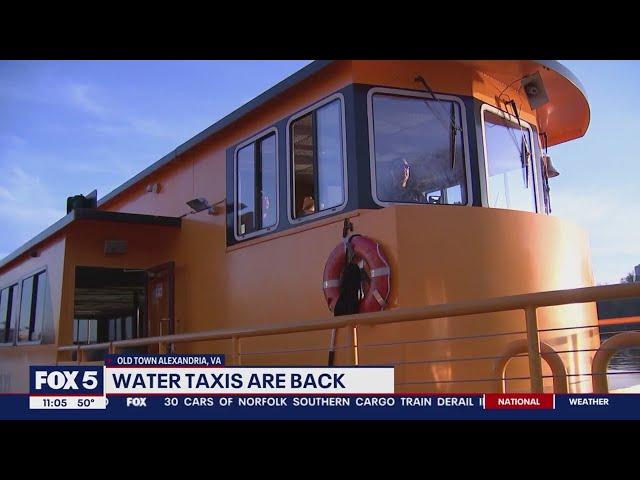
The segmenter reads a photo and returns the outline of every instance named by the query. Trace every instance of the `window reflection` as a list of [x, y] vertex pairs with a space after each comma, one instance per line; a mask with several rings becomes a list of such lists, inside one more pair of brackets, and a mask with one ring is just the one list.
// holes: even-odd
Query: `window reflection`
[[340, 100], [335, 100], [295, 120], [291, 126], [293, 181], [294, 194], [292, 214], [294, 218], [298, 218], [342, 205], [345, 201], [344, 163], [341, 104]]
[[18, 332], [18, 342], [31, 342], [40, 341], [42, 337], [43, 322], [44, 318], [46, 279], [46, 272], [43, 272], [27, 278], [22, 281], [20, 308], [20, 314]]
[[144, 336], [144, 332], [141, 331], [135, 317], [131, 315], [119, 315], [113, 317], [109, 316], [98, 318], [78, 318], [74, 319], [74, 344], [92, 344], [138, 338]]
[[0, 343], [12, 343], [14, 339], [16, 318], [19, 307], [18, 302], [18, 288], [17, 284], [6, 288], [0, 292]]
[[276, 144], [276, 139], [275, 135], [271, 135], [260, 142], [262, 183], [261, 187], [261, 213], [262, 215], [261, 228], [267, 228], [275, 225], [277, 220], [277, 211], [276, 207], [277, 203], [277, 183]]
[[237, 177], [237, 204], [236, 208], [237, 222], [237, 229], [236, 234], [242, 236], [274, 226], [277, 222], [277, 143], [275, 134], [271, 134], [244, 147], [238, 151], [236, 159]]
[[317, 110], [318, 170], [319, 204], [319, 210], [323, 210], [341, 205], [344, 200], [344, 173], [342, 153], [342, 134], [340, 104], [337, 100]]
[[378, 200], [385, 202], [446, 204], [467, 204], [465, 163], [460, 106], [456, 102], [385, 94], [374, 94], [372, 100], [373, 113], [376, 190]]
[[483, 116], [487, 157], [488, 174], [488, 198], [490, 207], [536, 212], [536, 196], [534, 182], [534, 174], [530, 130], [524, 127], [521, 129], [517, 124], [490, 111], [484, 111]]
[[295, 211], [295, 218], [316, 212], [315, 211], [315, 164], [314, 159], [315, 151], [314, 118], [312, 112], [296, 120], [292, 125], [293, 157], [294, 183], [295, 199], [294, 197]]
[[255, 230], [255, 168], [255, 163], [254, 159], [255, 153], [255, 146], [252, 144], [243, 148], [238, 152], [237, 159], [238, 183], [238, 201], [239, 205], [238, 212], [238, 234], [242, 235], [250, 233]]

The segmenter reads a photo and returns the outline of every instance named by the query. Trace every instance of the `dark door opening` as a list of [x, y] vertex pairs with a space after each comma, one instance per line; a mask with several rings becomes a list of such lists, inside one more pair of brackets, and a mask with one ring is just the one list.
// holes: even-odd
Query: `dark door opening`
[[[73, 341], [75, 345], [91, 344], [169, 334], [174, 331], [173, 298], [173, 261], [147, 270], [94, 267], [76, 267], [73, 336]], [[158, 353], [157, 345], [148, 347], [129, 347], [121, 349], [120, 353]], [[85, 351], [84, 360], [91, 361], [101, 361], [108, 349]]]

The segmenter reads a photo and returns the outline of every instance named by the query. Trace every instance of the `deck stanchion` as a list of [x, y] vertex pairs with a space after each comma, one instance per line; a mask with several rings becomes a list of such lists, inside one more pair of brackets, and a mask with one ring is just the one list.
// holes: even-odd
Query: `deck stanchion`
[[236, 366], [242, 365], [241, 364], [240, 339], [236, 336], [232, 337], [232, 349], [233, 364]]
[[531, 381], [531, 389], [532, 393], [543, 393], [542, 365], [541, 360], [539, 336], [537, 321], [536, 307], [529, 306], [525, 308], [525, 312], [529, 361], [529, 365]]
[[357, 329], [357, 325], [353, 325], [352, 330], [353, 330], [354, 350], [354, 365], [358, 366], [359, 364], [358, 342]]
[[354, 325], [348, 325], [345, 327], [346, 331], [347, 342], [346, 345], [348, 349], [348, 356], [347, 363], [350, 365], [357, 365], [357, 353], [356, 348], [354, 331], [355, 327]]

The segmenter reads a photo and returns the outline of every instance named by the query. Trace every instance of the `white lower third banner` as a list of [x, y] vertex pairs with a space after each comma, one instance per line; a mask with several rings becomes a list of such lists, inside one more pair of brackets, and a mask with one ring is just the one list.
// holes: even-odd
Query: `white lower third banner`
[[182, 395], [205, 394], [381, 394], [394, 393], [394, 368], [386, 367], [326, 368], [318, 367], [272, 367], [192, 368], [141, 368], [113, 367], [104, 369], [104, 394], [175, 394]]

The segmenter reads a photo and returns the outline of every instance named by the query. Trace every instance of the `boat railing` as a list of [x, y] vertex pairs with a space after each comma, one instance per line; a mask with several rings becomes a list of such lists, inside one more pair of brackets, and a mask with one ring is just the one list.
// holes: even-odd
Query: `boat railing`
[[[501, 354], [468, 357], [389, 362], [396, 365], [427, 364], [446, 364], [480, 360], [493, 362], [493, 377], [463, 380], [406, 381], [395, 384], [406, 387], [412, 384], [494, 382], [496, 391], [505, 391], [505, 381], [518, 380], [529, 380], [531, 393], [544, 392], [544, 378], [552, 378], [554, 391], [558, 393], [568, 392], [568, 380], [573, 377], [591, 376], [593, 393], [605, 393], [609, 392], [607, 367], [612, 356], [623, 348], [640, 347], [640, 331], [629, 331], [617, 334], [605, 341], [597, 348], [581, 348], [556, 350], [540, 339], [540, 334], [546, 332], [575, 331], [582, 328], [598, 329], [598, 325], [579, 325], [556, 328], [538, 328], [538, 308], [587, 303], [608, 299], [640, 297], [640, 283], [628, 283], [541, 292], [417, 307], [396, 308], [379, 312], [323, 318], [305, 322], [266, 326], [222, 329], [122, 340], [105, 343], [59, 346], [59, 353], [75, 352], [75, 363], [82, 363], [87, 352], [101, 350], [116, 353], [131, 347], [157, 346], [159, 353], [169, 353], [178, 344], [211, 341], [230, 341], [232, 365], [242, 365], [243, 357], [248, 356], [327, 351], [327, 347], [243, 352], [241, 342], [252, 338], [311, 332], [338, 330], [346, 332], [346, 342], [330, 348], [343, 353], [342, 364], [359, 365], [359, 352], [366, 348], [497, 337], [503, 335], [520, 335], [524, 337], [513, 341]], [[519, 331], [492, 333], [469, 336], [455, 336], [391, 342], [365, 345], [357, 341], [357, 327], [373, 326], [512, 311], [524, 311], [524, 329]], [[567, 373], [560, 354], [594, 353], [590, 372]], [[506, 363], [517, 357], [528, 357], [529, 376], [505, 377]], [[551, 375], [543, 375], [542, 362], [543, 358], [551, 370]]]

